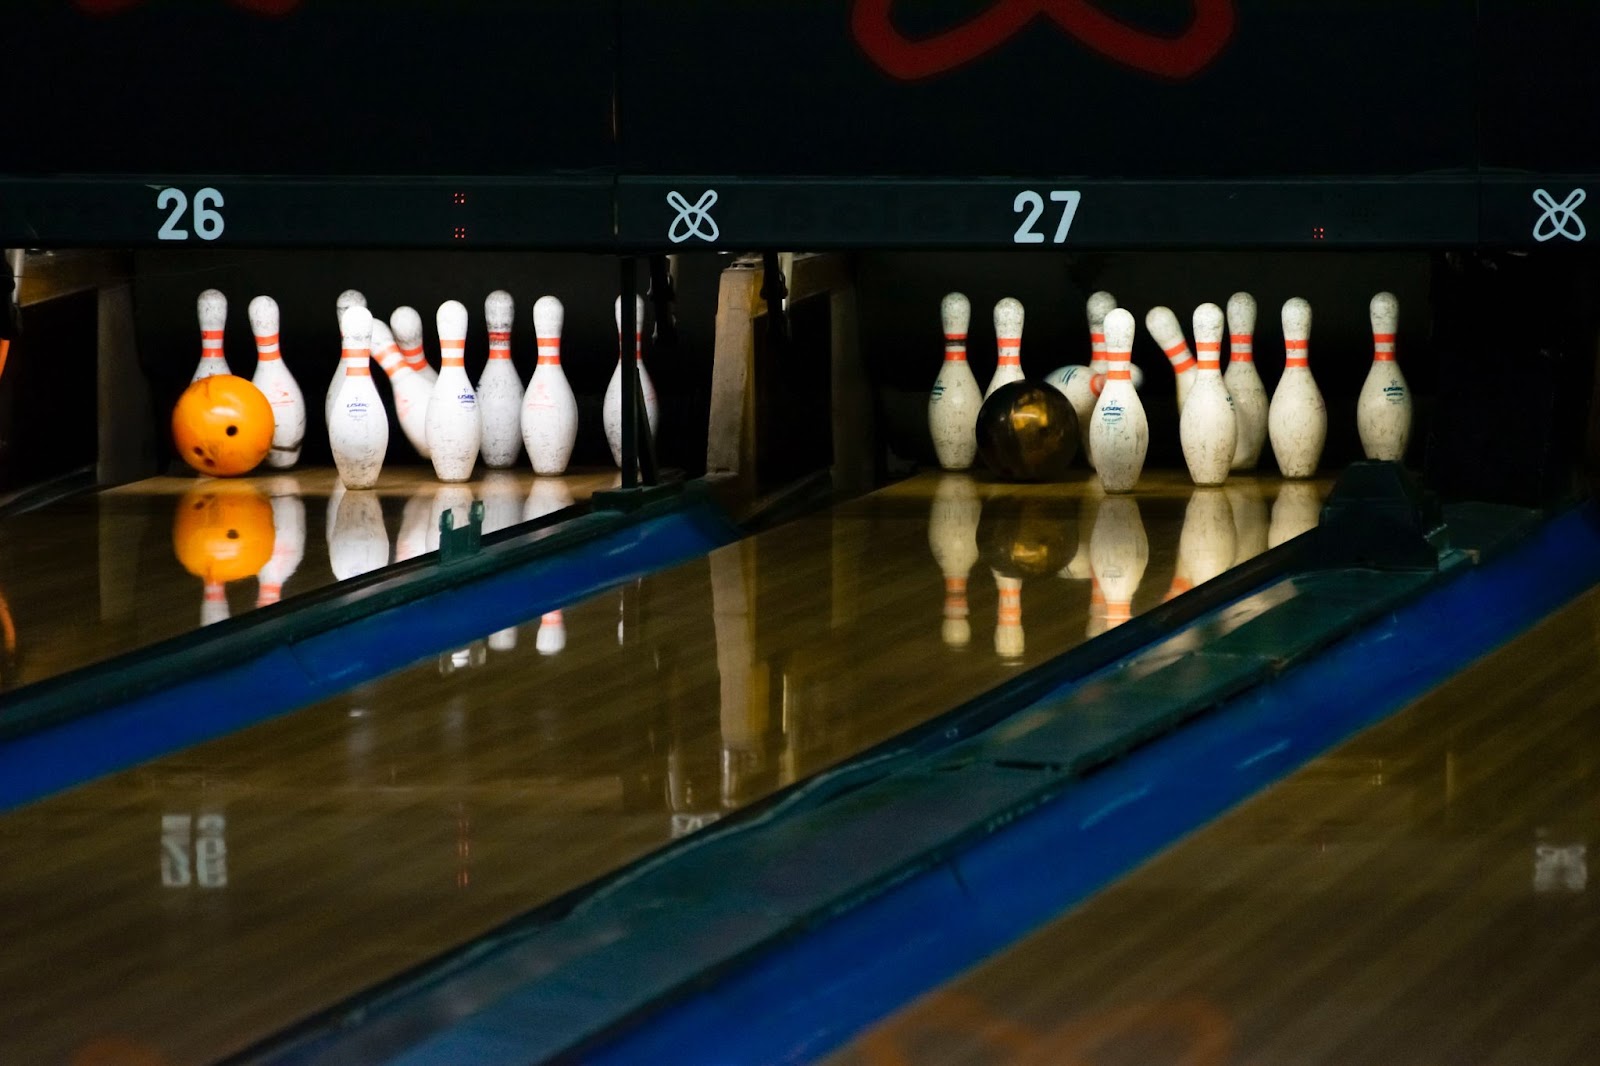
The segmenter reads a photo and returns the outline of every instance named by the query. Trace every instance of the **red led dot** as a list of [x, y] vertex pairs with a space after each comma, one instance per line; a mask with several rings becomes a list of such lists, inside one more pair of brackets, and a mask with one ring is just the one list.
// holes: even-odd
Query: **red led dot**
[[453, 194], [453, 202], [458, 205], [466, 204], [466, 192], [457, 192]]
[[454, 228], [454, 238], [458, 240], [466, 239], [467, 233], [466, 227], [458, 227], [460, 226]]

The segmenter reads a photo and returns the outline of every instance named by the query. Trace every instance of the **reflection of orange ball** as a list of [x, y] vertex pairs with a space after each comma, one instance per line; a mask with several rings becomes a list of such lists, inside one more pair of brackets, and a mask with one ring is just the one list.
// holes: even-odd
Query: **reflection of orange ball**
[[209, 584], [230, 582], [257, 574], [271, 558], [276, 543], [271, 503], [252, 484], [214, 481], [188, 491], [179, 501], [173, 524], [173, 545], [176, 556], [188, 571]]
[[232, 375], [214, 375], [194, 382], [182, 394], [173, 412], [172, 429], [175, 443], [181, 456], [195, 470], [209, 475], [234, 476], [248, 473], [261, 463], [270, 449], [274, 426], [272, 410], [264, 395], [248, 380]]

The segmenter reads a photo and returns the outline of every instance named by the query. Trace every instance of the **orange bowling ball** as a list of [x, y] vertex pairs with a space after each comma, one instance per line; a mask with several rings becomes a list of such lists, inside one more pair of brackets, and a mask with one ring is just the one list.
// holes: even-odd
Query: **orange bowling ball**
[[173, 526], [173, 547], [178, 560], [192, 574], [209, 584], [225, 583], [256, 575], [271, 558], [276, 541], [271, 503], [252, 484], [215, 481], [190, 490], [179, 500]]
[[188, 464], [200, 473], [217, 476], [236, 476], [248, 473], [260, 464], [270, 449], [274, 427], [272, 408], [262, 392], [248, 380], [232, 375], [213, 375], [192, 383], [179, 398], [172, 417], [173, 437], [179, 453]]

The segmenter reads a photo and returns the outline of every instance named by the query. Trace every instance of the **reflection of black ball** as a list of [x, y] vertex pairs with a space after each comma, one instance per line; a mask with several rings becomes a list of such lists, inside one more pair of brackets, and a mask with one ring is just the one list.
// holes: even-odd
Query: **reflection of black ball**
[[984, 563], [1003, 576], [1025, 579], [1054, 574], [1067, 565], [1077, 549], [1077, 501], [1063, 498], [1021, 498], [1012, 496], [989, 500], [984, 506], [978, 532], [978, 540]]
[[1075, 411], [1062, 394], [1051, 385], [1019, 381], [1001, 386], [982, 404], [976, 424], [977, 453], [992, 472], [1003, 479], [1026, 481], [1055, 481], [1065, 479], [1078, 447], [1079, 431]]

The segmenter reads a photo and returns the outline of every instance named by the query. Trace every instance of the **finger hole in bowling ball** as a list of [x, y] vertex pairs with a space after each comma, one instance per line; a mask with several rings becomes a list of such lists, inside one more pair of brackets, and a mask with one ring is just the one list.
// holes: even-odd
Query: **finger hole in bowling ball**
[[238, 431], [238, 427], [235, 425], [228, 425], [225, 431], [226, 435], [231, 437], [237, 435]]
[[978, 454], [988, 469], [1001, 479], [1019, 481], [1060, 481], [1066, 477], [1077, 450], [1079, 437], [1078, 421], [1070, 402], [1053, 386], [1022, 381], [1009, 383], [996, 390], [983, 404], [977, 417], [976, 432]]
[[992, 499], [985, 504], [979, 526], [978, 541], [983, 559], [990, 568], [1005, 577], [1028, 579], [1056, 573], [1066, 566], [1077, 550], [1077, 515], [1074, 503], [1065, 499], [1011, 498]]

